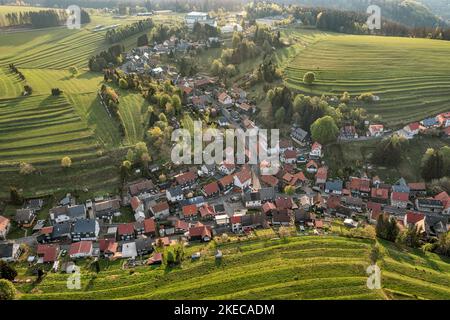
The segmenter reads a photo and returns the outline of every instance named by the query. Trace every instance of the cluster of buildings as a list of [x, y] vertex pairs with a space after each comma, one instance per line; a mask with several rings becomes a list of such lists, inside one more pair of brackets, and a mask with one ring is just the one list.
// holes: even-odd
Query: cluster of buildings
[[445, 112], [433, 117], [428, 118], [418, 122], [411, 123], [405, 126], [401, 129], [396, 132], [398, 135], [407, 139], [411, 139], [418, 134], [422, 132], [426, 133], [428, 131], [433, 129], [442, 130], [444, 137], [450, 137], [450, 112]]

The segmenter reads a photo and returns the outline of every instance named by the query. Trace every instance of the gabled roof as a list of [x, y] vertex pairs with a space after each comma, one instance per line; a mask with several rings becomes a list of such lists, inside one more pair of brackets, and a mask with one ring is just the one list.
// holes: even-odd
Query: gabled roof
[[207, 237], [211, 238], [211, 228], [210, 226], [206, 226], [199, 222], [193, 227], [189, 228], [189, 235], [192, 237], [196, 237], [201, 236], [202, 238]]
[[75, 222], [73, 228], [73, 233], [86, 233], [95, 232], [96, 224], [96, 220], [92, 219], [80, 219]]
[[132, 197], [131, 201], [130, 201], [132, 209], [135, 211], [141, 204], [141, 203], [140, 199], [136, 196]]
[[289, 197], [279, 197], [275, 199], [275, 204], [278, 210], [287, 209], [291, 209], [293, 205], [293, 202], [291, 198]]
[[134, 227], [133, 223], [122, 223], [124, 224], [119, 224], [117, 228], [117, 232], [119, 236], [122, 235], [127, 235], [134, 234]]
[[145, 180], [137, 182], [130, 184], [129, 185], [129, 189], [130, 193], [132, 196], [136, 196], [143, 192], [152, 190], [154, 189], [154, 185], [152, 181], [150, 180]]
[[176, 182], [180, 185], [185, 185], [183, 184], [189, 183], [195, 181], [197, 177], [195, 173], [191, 171], [189, 171], [184, 173], [183, 173], [176, 176], [175, 177]]
[[79, 241], [81, 242], [76, 242], [71, 244], [69, 250], [69, 255], [82, 254], [89, 254], [92, 250], [93, 246], [92, 241]]
[[296, 159], [297, 157], [297, 152], [294, 150], [289, 150], [289, 149], [284, 151], [284, 155], [285, 159]]
[[203, 187], [203, 190], [207, 196], [209, 196], [219, 192], [219, 187], [217, 183], [215, 181], [208, 184]]
[[242, 184], [247, 181], [251, 179], [251, 171], [249, 169], [245, 168], [242, 169], [242, 170], [235, 174], [235, 176], [241, 183]]
[[152, 212], [156, 214], [157, 213], [162, 212], [169, 209], [169, 205], [167, 201], [163, 201], [156, 204], [151, 207]]
[[118, 243], [113, 239], [100, 239], [99, 242], [99, 250], [102, 252], [106, 252], [113, 253], [117, 252], [118, 247]]
[[149, 219], [145, 219], [143, 223], [144, 223], [144, 232], [147, 233], [152, 233], [156, 231], [156, 227], [155, 220], [151, 218]]
[[221, 187], [225, 187], [229, 185], [233, 184], [233, 177], [235, 176], [231, 175], [228, 175], [224, 177], [219, 180], [219, 184], [223, 186]]
[[272, 187], [274, 187], [278, 185], [279, 181], [275, 176], [271, 175], [261, 175], [260, 180], [264, 183]]
[[318, 167], [317, 163], [313, 160], [311, 160], [306, 164], [306, 168], [308, 168], [313, 167], [318, 168]]
[[351, 177], [350, 180], [350, 189], [352, 190], [356, 190], [364, 192], [369, 192], [370, 190], [370, 183], [371, 183], [370, 179], [364, 178], [355, 177]]
[[392, 200], [406, 202], [409, 200], [409, 193], [399, 192], [392, 192], [391, 197]]
[[322, 145], [320, 143], [316, 142], [314, 142], [311, 148], [311, 150], [322, 149]]
[[422, 191], [426, 190], [426, 184], [423, 182], [419, 182], [415, 183], [408, 183], [408, 185], [410, 189], [410, 190], [417, 191]]
[[182, 220], [176, 220], [175, 223], [174, 227], [177, 229], [181, 229], [187, 231], [189, 230], [189, 223], [186, 222]]
[[2, 231], [6, 230], [7, 226], [10, 224], [10, 220], [7, 218], [3, 216], [0, 216], [0, 231]]
[[44, 263], [48, 262], [52, 262], [56, 261], [59, 253], [59, 245], [57, 244], [38, 244], [37, 248], [37, 252], [38, 256], [43, 257], [43, 261]]
[[372, 188], [371, 193], [371, 197], [373, 198], [377, 198], [387, 200], [389, 197], [389, 189], [385, 188]]
[[198, 212], [196, 204], [190, 204], [192, 205], [187, 205], [182, 207], [182, 210], [183, 216], [188, 217], [189, 217], [197, 215], [197, 211]]
[[327, 181], [326, 184], [325, 189], [333, 191], [342, 191], [343, 187], [343, 181], [341, 180], [334, 180], [332, 181]]
[[199, 209], [200, 216], [203, 217], [207, 217], [215, 214], [214, 210], [212, 206], [208, 204], [203, 204]]
[[318, 179], [325, 180], [327, 179], [327, 176], [328, 168], [324, 166], [319, 168], [318, 169], [318, 170], [315, 176], [317, 180]]
[[407, 212], [405, 218], [407, 224], [415, 224], [419, 221], [423, 220], [425, 216], [424, 214], [420, 213], [411, 212]]
[[274, 203], [270, 202], [265, 202], [267, 203], [264, 203], [262, 207], [262, 211], [267, 214], [267, 213], [271, 211], [276, 210], [276, 207]]

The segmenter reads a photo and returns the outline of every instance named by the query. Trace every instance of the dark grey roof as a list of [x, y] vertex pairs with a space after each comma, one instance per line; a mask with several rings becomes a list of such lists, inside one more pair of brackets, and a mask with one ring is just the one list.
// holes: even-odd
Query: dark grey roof
[[308, 133], [304, 130], [300, 128], [292, 128], [291, 132], [291, 136], [295, 139], [301, 141], [302, 141], [307, 137]]
[[260, 197], [262, 201], [274, 200], [275, 198], [275, 188], [273, 187], [264, 187], [260, 189]]
[[170, 188], [168, 191], [171, 196], [171, 197], [175, 197], [179, 196], [183, 194], [183, 190], [182, 190], [181, 186], [177, 186]]
[[34, 211], [31, 209], [19, 209], [16, 211], [15, 220], [18, 222], [31, 220], [34, 214]]
[[204, 197], [202, 196], [198, 196], [193, 198], [182, 200], [180, 203], [181, 206], [189, 205], [194, 204], [199, 205], [205, 203]]
[[0, 258], [8, 258], [12, 257], [13, 253], [13, 243], [0, 243]]
[[43, 200], [41, 199], [30, 199], [28, 203], [28, 207], [35, 210], [39, 210], [41, 209], [43, 204]]
[[252, 201], [257, 201], [261, 200], [260, 193], [258, 192], [247, 192], [245, 193], [244, 194], [244, 200], [245, 202]]
[[214, 207], [214, 211], [217, 213], [219, 212], [223, 212], [225, 211], [225, 207], [223, 203], [219, 203], [221, 204], [216, 204], [212, 207]]
[[84, 219], [80, 220], [77, 220], [74, 224], [73, 229], [73, 233], [84, 233], [95, 232], [95, 230], [96, 220]]
[[150, 249], [151, 251], [153, 250], [152, 246], [152, 242], [153, 242], [151, 238], [139, 238], [135, 240], [136, 248], [137, 251], [148, 250]]
[[53, 226], [53, 230], [51, 235], [53, 239], [54, 238], [57, 238], [70, 234], [72, 226], [72, 224], [68, 221], [64, 221], [66, 222], [56, 224]]
[[332, 181], [328, 181], [327, 180], [325, 189], [333, 191], [342, 191], [343, 187], [343, 181], [339, 180], [334, 180]]
[[86, 210], [84, 205], [77, 205], [69, 207], [68, 208], [68, 216], [73, 219], [82, 219], [86, 217]]

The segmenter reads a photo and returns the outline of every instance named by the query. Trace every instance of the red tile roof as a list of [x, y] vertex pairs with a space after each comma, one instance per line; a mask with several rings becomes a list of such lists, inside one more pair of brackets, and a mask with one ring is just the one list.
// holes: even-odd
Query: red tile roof
[[356, 190], [364, 192], [370, 192], [370, 179], [354, 177], [351, 177], [350, 180], [350, 189], [352, 190]]
[[157, 213], [164, 211], [169, 209], [169, 205], [167, 201], [163, 201], [163, 202], [158, 203], [151, 207], [152, 211], [152, 212]]
[[155, 220], [151, 218], [149, 219], [145, 219], [144, 222], [144, 232], [147, 233], [152, 233], [156, 232], [156, 227]]
[[393, 192], [391, 195], [391, 199], [397, 201], [407, 202], [409, 199], [409, 195], [408, 193], [400, 192]]
[[382, 210], [382, 205], [379, 203], [374, 202], [370, 201], [367, 204], [367, 208], [370, 210], [372, 210], [372, 214], [377, 213], [379, 214]]
[[341, 203], [340, 197], [339, 196], [335, 196], [331, 195], [327, 200], [327, 207], [331, 209], [334, 209], [338, 207]]
[[261, 181], [266, 184], [270, 186], [274, 187], [278, 185], [279, 181], [275, 176], [271, 175], [262, 175], [260, 178]]
[[199, 209], [200, 215], [202, 218], [214, 215], [214, 211], [213, 207], [208, 204], [203, 204]]
[[230, 219], [231, 224], [234, 224], [241, 223], [241, 216], [232, 216]]
[[219, 193], [219, 187], [217, 183], [218, 182], [211, 182], [203, 187], [203, 190], [207, 196], [213, 195], [214, 194]]
[[371, 193], [371, 197], [374, 198], [385, 199], [386, 201], [389, 197], [389, 189], [383, 188], [372, 188]]
[[295, 150], [291, 150], [287, 149], [289, 150], [285, 150], [284, 155], [286, 159], [296, 159], [297, 157], [297, 152]]
[[69, 251], [69, 255], [82, 254], [89, 254], [92, 250], [92, 241], [79, 241], [81, 242], [72, 243], [70, 246]]
[[415, 183], [409, 183], [408, 185], [410, 188], [410, 190], [426, 190], [426, 184], [423, 182], [419, 182]]
[[175, 228], [178, 229], [184, 230], [188, 231], [189, 229], [189, 223], [186, 222], [182, 220], [176, 220], [175, 224]]
[[9, 225], [10, 221], [9, 219], [3, 216], [0, 216], [0, 230], [6, 230], [8, 225]]
[[323, 224], [324, 225], [322, 220], [315, 220], [314, 222], [315, 228], [323, 228]]
[[442, 202], [445, 208], [449, 207], [450, 205], [450, 197], [447, 193], [447, 192], [444, 191], [438, 194], [433, 198], [436, 200], [438, 200]]
[[237, 175], [235, 175], [239, 181], [243, 184], [245, 182], [251, 179], [251, 171], [249, 169], [245, 168], [244, 168], [239, 172], [235, 174]]
[[38, 256], [43, 257], [43, 261], [44, 263], [48, 262], [52, 262], [56, 261], [58, 256], [59, 250], [59, 245], [55, 244], [38, 244], [37, 248], [37, 252]]
[[314, 166], [315, 168], [319, 168], [318, 167], [317, 163], [313, 160], [311, 160], [306, 164], [306, 168], [308, 168]]
[[140, 206], [141, 202], [137, 196], [133, 196], [135, 197], [132, 197], [131, 201], [129, 202], [131, 202], [131, 206], [133, 210], [135, 210]]
[[110, 251], [112, 252], [115, 246], [113, 245], [118, 243], [113, 239], [99, 239], [99, 250], [102, 252], [106, 251]]
[[406, 223], [409, 224], [414, 224], [424, 219], [425, 215], [421, 213], [408, 212], [406, 215]]
[[219, 180], [219, 184], [223, 186], [221, 187], [226, 187], [232, 184], [233, 184], [233, 177], [235, 176], [231, 175], [228, 175], [224, 177]]
[[181, 185], [195, 181], [197, 177], [195, 173], [191, 171], [189, 171], [184, 173], [183, 173], [176, 176], [175, 177], [176, 182], [180, 185]]
[[127, 223], [123, 224], [119, 224], [117, 228], [118, 235], [129, 235], [134, 233], [134, 227], [133, 223]]
[[211, 227], [209, 226], [205, 226], [199, 222], [193, 227], [189, 228], [189, 235], [192, 237], [196, 237], [201, 236], [203, 239], [203, 237], [207, 237], [211, 238]]
[[267, 203], [264, 203], [262, 207], [262, 211], [267, 214], [269, 212], [273, 210], [276, 210], [276, 207], [274, 203], [270, 202], [265, 202]]
[[320, 167], [317, 172], [315, 176], [317, 180], [318, 179], [325, 180], [327, 179], [327, 171], [328, 171], [327, 167]]
[[192, 205], [187, 205], [182, 207], [182, 212], [184, 217], [189, 217], [197, 215], [198, 210], [196, 204], [190, 204]]
[[414, 131], [419, 129], [420, 128], [420, 124], [419, 122], [415, 122], [408, 125], [408, 126], [411, 131]]
[[291, 209], [293, 204], [291, 198], [288, 198], [278, 197], [275, 201], [276, 208], [279, 210], [286, 209]]

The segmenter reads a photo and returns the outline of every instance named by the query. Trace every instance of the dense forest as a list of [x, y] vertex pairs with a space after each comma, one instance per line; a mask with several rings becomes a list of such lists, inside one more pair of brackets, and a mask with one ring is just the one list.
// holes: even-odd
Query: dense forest
[[[34, 28], [39, 28], [54, 27], [59, 26], [65, 23], [68, 16], [65, 11], [61, 10], [44, 10], [40, 11], [34, 11], [7, 13], [5, 16], [8, 26], [26, 26]], [[90, 22], [90, 16], [85, 10], [81, 10], [81, 22], [82, 24]]]
[[123, 26], [116, 29], [108, 30], [106, 34], [106, 40], [110, 43], [115, 43], [120, 41], [132, 35], [137, 34], [141, 32], [150, 30], [154, 25], [152, 19], [145, 19], [147, 20], [142, 20], [129, 25]]
[[381, 9], [383, 19], [391, 20], [396, 22], [413, 28], [420, 27], [435, 27], [444, 25], [444, 21], [442, 20], [421, 3], [413, 0], [275, 0], [274, 2], [282, 4], [293, 4], [301, 6], [318, 7], [331, 8], [340, 10], [357, 11], [355, 12], [365, 13], [369, 5], [378, 5]]

